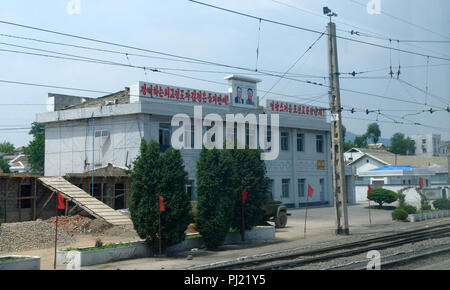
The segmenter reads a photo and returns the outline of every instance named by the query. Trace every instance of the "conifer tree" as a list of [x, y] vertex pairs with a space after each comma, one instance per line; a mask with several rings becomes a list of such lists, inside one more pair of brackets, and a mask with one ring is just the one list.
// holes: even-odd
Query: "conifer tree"
[[210, 249], [216, 249], [223, 244], [232, 224], [232, 217], [236, 194], [236, 173], [234, 160], [229, 150], [219, 150], [215, 149], [209, 150], [203, 147], [197, 165], [197, 181], [198, 211], [196, 217], [196, 226], [199, 232], [202, 236], [206, 246]]

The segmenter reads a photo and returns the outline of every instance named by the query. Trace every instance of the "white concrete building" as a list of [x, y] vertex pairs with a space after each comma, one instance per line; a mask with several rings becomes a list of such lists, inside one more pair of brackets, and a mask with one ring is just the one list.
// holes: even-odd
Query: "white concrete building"
[[418, 135], [414, 135], [409, 137], [415, 141], [415, 156], [434, 157], [447, 157], [447, 151], [446, 144], [441, 139], [441, 135], [437, 134], [422, 134]]
[[[315, 189], [314, 197], [309, 201], [313, 204], [333, 204], [331, 160], [329, 132], [330, 128], [324, 109], [311, 106], [268, 100], [265, 108], [259, 105], [257, 98], [251, 99], [251, 95], [257, 96], [257, 80], [238, 76], [226, 77], [230, 85], [229, 92], [213, 92], [140, 82], [118, 93], [96, 99], [52, 94], [48, 95], [47, 113], [37, 114], [37, 122], [45, 124], [45, 176], [62, 176], [68, 173], [84, 173], [92, 170], [93, 164], [97, 168], [110, 164], [120, 167], [131, 168], [138, 154], [141, 139], [159, 141], [162, 151], [170, 146], [171, 135], [177, 128], [171, 126], [172, 116], [181, 113], [194, 118], [194, 106], [202, 106], [203, 117], [212, 113], [220, 115], [225, 121], [226, 114], [267, 114], [270, 119], [273, 114], [280, 114], [280, 153], [278, 159], [266, 162], [274, 198], [282, 201], [290, 207], [301, 207], [306, 201], [308, 183]], [[188, 190], [195, 200], [195, 171], [199, 150], [182, 149], [182, 154], [189, 177]], [[350, 204], [354, 195], [354, 187], [352, 183], [349, 187]], [[349, 168], [349, 182], [353, 180], [352, 172]], [[253, 137], [247, 129], [247, 141]], [[242, 94], [245, 101], [238, 98], [238, 94]]]

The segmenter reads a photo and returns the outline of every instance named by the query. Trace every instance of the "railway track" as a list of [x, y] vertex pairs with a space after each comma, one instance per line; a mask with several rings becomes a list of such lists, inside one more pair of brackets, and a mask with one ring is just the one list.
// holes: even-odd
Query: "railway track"
[[374, 250], [380, 250], [397, 247], [405, 244], [414, 243], [430, 239], [434, 239], [446, 237], [450, 237], [450, 224], [434, 226], [375, 238], [333, 246], [312, 250], [298, 252], [285, 255], [274, 256], [242, 261], [234, 263], [205, 267], [206, 270], [278, 270], [293, 269], [316, 263], [328, 261], [338, 258], [355, 256], [361, 254]]

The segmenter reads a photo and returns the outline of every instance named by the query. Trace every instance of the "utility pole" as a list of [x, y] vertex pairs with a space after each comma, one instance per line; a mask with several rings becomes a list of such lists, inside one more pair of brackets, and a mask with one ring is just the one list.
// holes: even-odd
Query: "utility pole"
[[330, 17], [330, 21], [328, 25], [328, 40], [329, 66], [330, 80], [329, 84], [330, 88], [329, 92], [331, 117], [331, 131], [333, 178], [333, 187], [336, 217], [336, 235], [349, 235], [349, 228], [347, 204], [347, 200], [345, 176], [345, 168], [343, 150], [343, 137], [342, 133], [341, 104], [340, 95], [339, 74], [337, 48], [336, 33], [336, 25], [331, 20], [332, 16], [338, 16], [325, 6], [323, 13]]
[[[447, 184], [450, 185], [450, 142], [446, 142], [447, 153], [448, 165], [448, 179]], [[450, 196], [449, 197], [450, 199]]]
[[95, 165], [95, 123], [94, 112], [92, 115], [92, 139], [93, 137], [92, 144], [92, 172], [91, 191], [91, 195], [93, 198], [94, 194], [94, 183]]

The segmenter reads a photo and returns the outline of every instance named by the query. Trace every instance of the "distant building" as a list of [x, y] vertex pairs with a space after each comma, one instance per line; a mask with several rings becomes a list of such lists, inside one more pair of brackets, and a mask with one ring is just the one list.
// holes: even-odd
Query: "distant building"
[[[420, 177], [424, 178], [426, 193], [430, 199], [436, 199], [445, 196], [450, 197], [450, 186], [447, 180], [448, 174], [448, 161], [446, 157], [434, 157], [404, 156], [398, 155], [382, 150], [354, 148], [344, 153], [344, 158], [348, 167], [352, 167], [355, 177], [355, 198], [356, 202], [367, 201], [367, 187], [369, 184], [374, 188], [380, 187], [392, 190], [396, 192], [405, 187], [418, 187]], [[406, 192], [408, 201], [417, 201], [418, 196], [414, 189]]]
[[447, 157], [447, 151], [446, 144], [441, 139], [441, 135], [437, 134], [422, 134], [418, 135], [414, 135], [409, 137], [415, 141], [415, 156], [434, 157]]
[[28, 162], [28, 157], [25, 155], [19, 155], [17, 156], [8, 162], [8, 164], [10, 167], [9, 169], [11, 173], [27, 173], [31, 172], [32, 169], [30, 164]]

